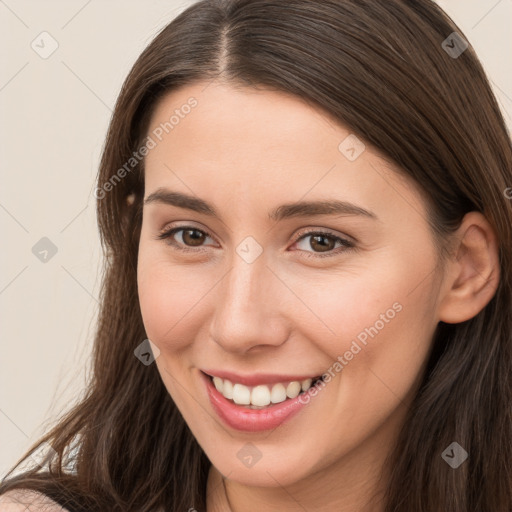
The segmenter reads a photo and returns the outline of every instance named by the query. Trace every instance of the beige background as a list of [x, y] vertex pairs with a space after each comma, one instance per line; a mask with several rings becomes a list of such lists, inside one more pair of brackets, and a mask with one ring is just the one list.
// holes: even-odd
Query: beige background
[[[1, 67], [0, 74], [0, 147], [2, 178], [0, 193], [0, 218], [3, 244], [0, 283], [1, 346], [0, 367], [0, 478], [30, 444], [47, 429], [59, 412], [78, 396], [83, 388], [90, 362], [89, 356], [97, 309], [101, 254], [95, 219], [93, 190], [99, 157], [111, 111], [123, 80], [136, 58], [156, 33], [192, 1], [66, 0], [56, 1], [0, 0]], [[488, 73], [508, 123], [512, 127], [512, 40], [510, 28], [512, 17], [512, 0], [441, 0], [440, 4], [462, 29], [475, 48]], [[32, 253], [32, 247], [43, 237], [48, 237], [58, 250], [45, 264]], [[55, 43], [59, 48], [45, 60], [30, 46], [34, 40], [39, 52], [47, 51]], [[40, 37], [46, 38], [43, 49]], [[39, 36], [45, 30], [50, 36]]]

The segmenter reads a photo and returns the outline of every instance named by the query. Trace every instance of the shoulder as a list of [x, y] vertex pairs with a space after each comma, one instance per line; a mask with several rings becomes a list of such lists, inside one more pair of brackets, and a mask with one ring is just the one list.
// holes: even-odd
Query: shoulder
[[67, 510], [45, 495], [35, 491], [29, 490], [20, 490], [22, 489], [9, 491], [4, 494], [0, 495], [0, 512], [67, 512]]

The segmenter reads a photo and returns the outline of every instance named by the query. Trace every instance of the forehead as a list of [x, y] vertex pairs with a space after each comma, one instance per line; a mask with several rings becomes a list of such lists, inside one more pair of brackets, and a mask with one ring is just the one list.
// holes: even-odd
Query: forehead
[[[287, 200], [314, 199], [327, 196], [359, 203], [375, 211], [389, 208], [393, 205], [424, 210], [423, 202], [414, 182], [398, 174], [392, 164], [385, 161], [377, 150], [356, 138], [347, 127], [336, 121], [322, 110], [297, 97], [282, 92], [204, 82], [183, 87], [166, 95], [158, 104], [150, 123], [148, 134], [156, 144], [146, 157], [146, 190], [149, 194], [159, 187], [167, 187], [210, 198], [213, 203], [222, 204], [228, 194], [231, 202], [238, 200], [252, 208], [262, 202], [277, 203]], [[347, 153], [351, 145], [355, 151]]]
[[[237, 87], [216, 83], [201, 83], [184, 87], [170, 93], [159, 102], [150, 122], [150, 132], [160, 128], [162, 139], [172, 140], [180, 145], [183, 153], [193, 149], [195, 153], [188, 155], [189, 159], [199, 154], [204, 161], [207, 152], [211, 150], [208, 143], [216, 143], [216, 159], [223, 158], [226, 151], [230, 154], [246, 160], [249, 166], [253, 151], [258, 151], [258, 160], [278, 155], [289, 159], [294, 154], [299, 154], [306, 149], [310, 152], [315, 145], [318, 151], [333, 146], [346, 129], [339, 125], [337, 133], [333, 131], [334, 122], [326, 117], [326, 114], [297, 97], [280, 92], [246, 87]], [[261, 147], [265, 147], [265, 152], [261, 153]], [[303, 141], [308, 141], [306, 148]]]

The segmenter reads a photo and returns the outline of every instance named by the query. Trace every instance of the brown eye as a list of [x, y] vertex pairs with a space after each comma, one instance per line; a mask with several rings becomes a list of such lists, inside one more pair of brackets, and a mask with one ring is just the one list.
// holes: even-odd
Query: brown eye
[[327, 236], [321, 235], [311, 236], [310, 244], [311, 248], [319, 252], [325, 252], [334, 249], [335, 245], [334, 237]]
[[[170, 245], [182, 250], [192, 250], [196, 247], [201, 247], [206, 239], [212, 238], [209, 234], [201, 230], [191, 226], [178, 227], [167, 230], [159, 234], [157, 238], [165, 241]], [[179, 234], [181, 236], [175, 236]]]
[[186, 245], [195, 246], [200, 246], [206, 237], [204, 233], [197, 229], [183, 229], [182, 237], [183, 241]]
[[306, 257], [324, 257], [333, 256], [350, 249], [354, 247], [354, 243], [331, 233], [314, 231], [310, 231], [302, 234], [297, 240], [295, 244], [297, 248], [304, 252]]

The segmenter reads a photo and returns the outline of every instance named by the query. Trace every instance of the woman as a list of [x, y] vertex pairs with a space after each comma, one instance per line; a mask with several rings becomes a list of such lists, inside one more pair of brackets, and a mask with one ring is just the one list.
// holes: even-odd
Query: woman
[[[461, 32], [432, 1], [327, 0], [323, 1], [218, 0], [197, 2], [166, 27], [140, 56], [125, 82], [113, 114], [101, 162], [96, 194], [100, 232], [107, 255], [100, 317], [94, 347], [94, 375], [85, 398], [40, 442], [50, 444], [48, 465], [3, 481], [4, 510], [22, 510], [14, 501], [51, 499], [55, 510], [176, 511], [249, 511], [286, 510], [508, 512], [512, 511], [512, 376], [511, 303], [512, 149], [505, 125], [480, 63]], [[35, 491], [23, 499], [21, 489]]]

